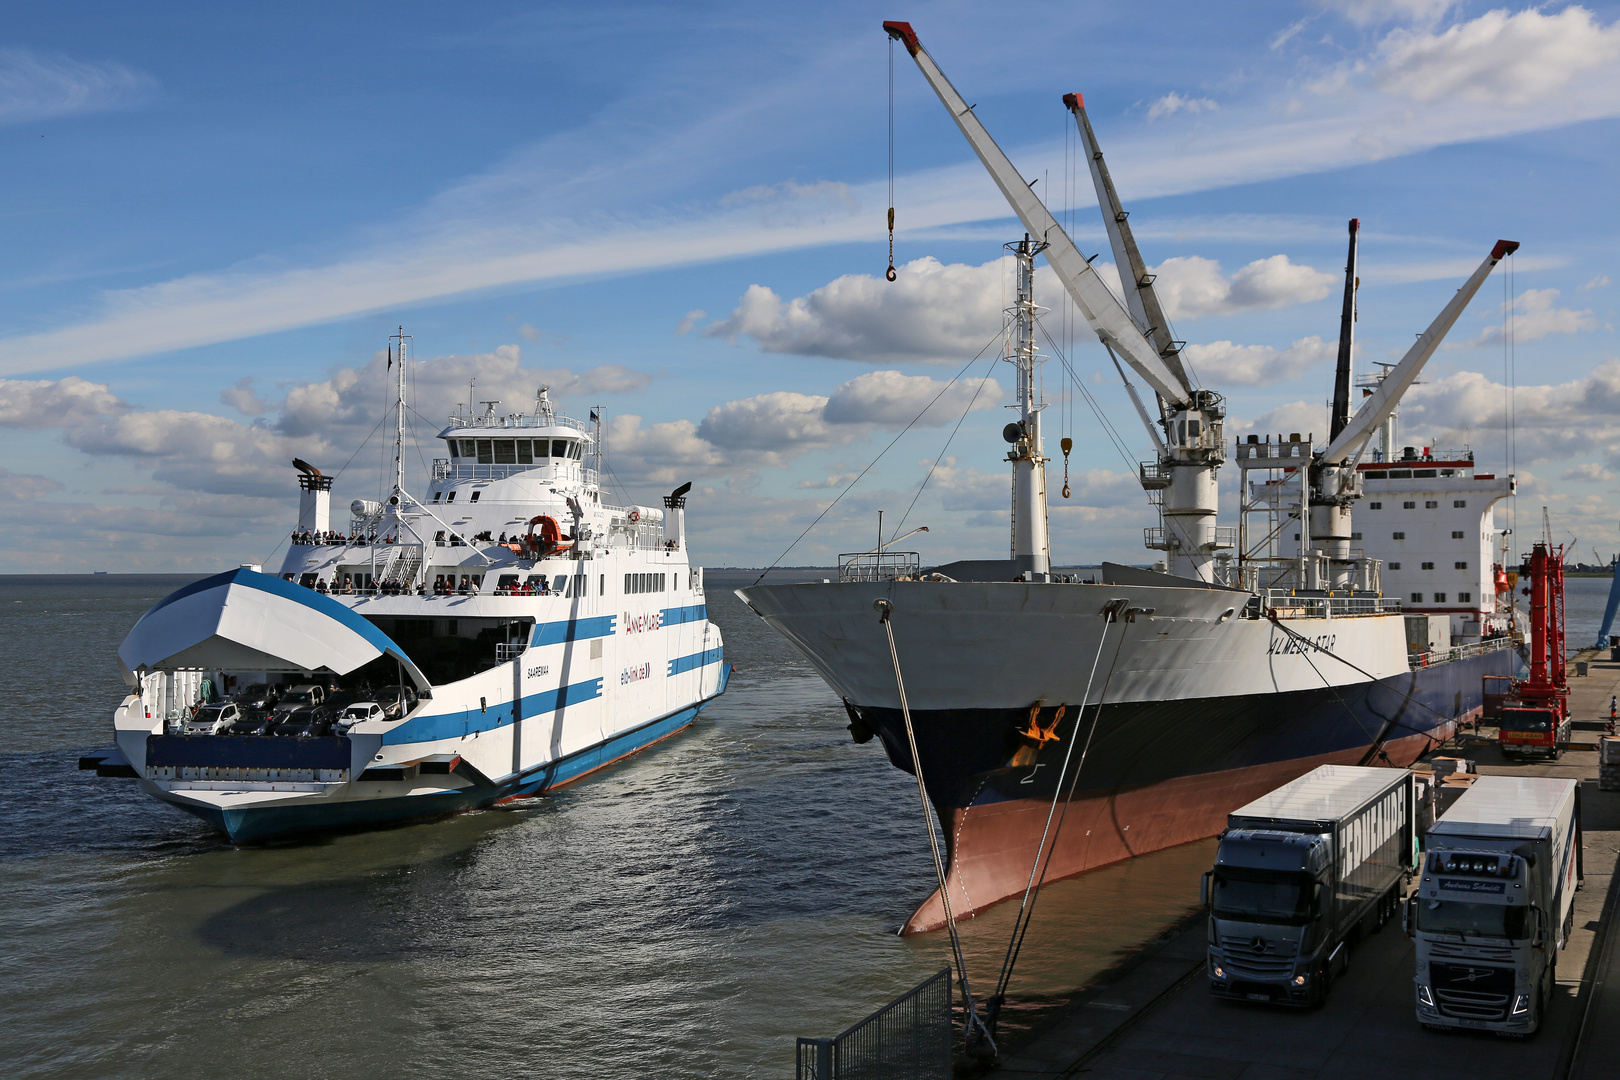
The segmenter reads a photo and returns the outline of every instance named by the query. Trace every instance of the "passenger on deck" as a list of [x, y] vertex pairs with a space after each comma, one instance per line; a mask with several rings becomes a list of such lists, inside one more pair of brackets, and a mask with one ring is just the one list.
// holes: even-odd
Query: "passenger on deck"
[[504, 545], [508, 542], [506, 533], [503, 530], [499, 535], [497, 543]]
[[325, 580], [318, 577], [315, 584], [316, 591], [323, 594], [327, 593], [328, 589]]

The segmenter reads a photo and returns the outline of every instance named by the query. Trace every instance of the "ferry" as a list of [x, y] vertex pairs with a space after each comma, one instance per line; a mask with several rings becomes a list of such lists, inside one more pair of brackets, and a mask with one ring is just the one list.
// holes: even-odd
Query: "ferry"
[[300, 517], [279, 570], [247, 565], [194, 582], [158, 602], [136, 622], [117, 653], [129, 691], [112, 716], [117, 748], [80, 763], [102, 775], [135, 777], [144, 793], [203, 818], [236, 843], [434, 817], [552, 791], [681, 731], [727, 686], [722, 633], [707, 617], [702, 569], [690, 563], [684, 517], [688, 483], [669, 493], [661, 506], [613, 505], [601, 486], [601, 410], [584, 422], [560, 413], [543, 386], [525, 412], [467, 408], [448, 420], [424, 499], [410, 495], [404, 482], [406, 334], [398, 342], [393, 491], [384, 502], [353, 499], [347, 524], [334, 528], [330, 503], [335, 478], [299, 458]]

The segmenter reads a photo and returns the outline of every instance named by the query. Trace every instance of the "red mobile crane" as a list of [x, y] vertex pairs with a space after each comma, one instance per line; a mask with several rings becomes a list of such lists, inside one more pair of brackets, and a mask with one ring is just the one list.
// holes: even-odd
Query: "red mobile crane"
[[1537, 541], [1519, 572], [1520, 580], [1528, 577], [1530, 601], [1529, 676], [1512, 680], [1510, 689], [1500, 700], [1497, 715], [1499, 723], [1499, 745], [1504, 754], [1540, 754], [1556, 760], [1570, 736], [1571, 728], [1565, 658], [1564, 547]]

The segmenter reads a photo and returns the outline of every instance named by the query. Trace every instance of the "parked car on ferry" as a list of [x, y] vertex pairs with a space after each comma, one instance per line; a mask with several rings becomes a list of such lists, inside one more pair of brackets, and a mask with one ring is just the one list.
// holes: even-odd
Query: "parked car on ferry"
[[386, 719], [399, 719], [417, 705], [417, 694], [409, 687], [390, 686], [379, 690], [375, 700], [381, 706]]
[[307, 705], [280, 713], [280, 717], [271, 726], [268, 734], [284, 737], [313, 737], [331, 734], [333, 723], [332, 714], [322, 705]]
[[220, 733], [242, 719], [242, 714], [238, 706], [233, 702], [201, 705], [192, 716], [184, 722], [182, 732], [186, 735], [210, 735]]
[[345, 734], [355, 724], [371, 720], [381, 720], [386, 718], [382, 707], [372, 700], [349, 704], [338, 716], [334, 724], [334, 734]]
[[242, 710], [240, 719], [218, 733], [236, 736], [248, 736], [269, 734], [269, 728], [285, 714], [274, 712], [266, 712]]
[[275, 711], [285, 713], [307, 706], [324, 706], [326, 697], [325, 688], [318, 684], [311, 683], [289, 686], [274, 705]]
[[243, 687], [232, 695], [232, 700], [243, 709], [268, 711], [273, 708], [279, 697], [279, 687], [266, 683], [253, 683]]

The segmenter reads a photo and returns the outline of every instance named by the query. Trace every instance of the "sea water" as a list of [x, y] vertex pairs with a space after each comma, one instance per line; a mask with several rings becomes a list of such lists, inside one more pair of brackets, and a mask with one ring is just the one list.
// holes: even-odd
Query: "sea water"
[[[791, 1077], [795, 1035], [832, 1035], [947, 964], [945, 933], [899, 938], [895, 932], [935, 879], [914, 781], [888, 764], [877, 742], [853, 744], [841, 704], [807, 664], [732, 595], [726, 575], [710, 573], [708, 601], [737, 673], [692, 729], [555, 795], [430, 823], [272, 846], [232, 848], [200, 821], [138, 793], [133, 783], [76, 771], [78, 752], [110, 744], [110, 713], [123, 694], [115, 648], [142, 611], [188, 579], [108, 576], [0, 578], [0, 981], [0, 1073], [8, 1077], [240, 1077]], [[1044, 889], [1011, 988], [1011, 1022], [1069, 994], [1191, 912], [1211, 848], [1203, 842], [1121, 863]], [[999, 969], [1016, 908], [1005, 903], [962, 925], [975, 991], [988, 992]], [[1570, 579], [1568, 640], [1577, 647], [1595, 636], [1608, 580]]]

